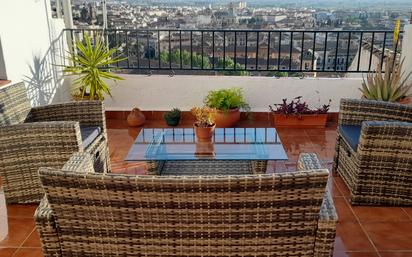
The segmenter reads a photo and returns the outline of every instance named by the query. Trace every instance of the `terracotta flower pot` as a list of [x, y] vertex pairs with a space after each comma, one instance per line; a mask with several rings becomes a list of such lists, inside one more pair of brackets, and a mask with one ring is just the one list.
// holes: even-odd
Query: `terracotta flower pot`
[[127, 117], [127, 121], [128, 125], [132, 127], [139, 126], [143, 125], [145, 122], [145, 117], [143, 113], [141, 112], [139, 108], [134, 108], [129, 114]]
[[214, 125], [210, 127], [198, 127], [195, 123], [194, 127], [196, 136], [197, 136], [199, 142], [211, 142], [213, 137], [213, 135], [216, 125]]
[[239, 108], [235, 108], [237, 109], [232, 109], [226, 112], [225, 111], [217, 110], [216, 109], [215, 118], [216, 127], [226, 128], [231, 127], [233, 127], [239, 122], [240, 118], [240, 112]]
[[411, 103], [411, 97], [406, 97], [404, 98], [400, 101], [398, 102], [401, 104], [403, 104], [407, 105]]
[[296, 115], [273, 114], [274, 124], [275, 128], [324, 128], [326, 125], [328, 115], [326, 114], [311, 114], [296, 116], [298, 115]]

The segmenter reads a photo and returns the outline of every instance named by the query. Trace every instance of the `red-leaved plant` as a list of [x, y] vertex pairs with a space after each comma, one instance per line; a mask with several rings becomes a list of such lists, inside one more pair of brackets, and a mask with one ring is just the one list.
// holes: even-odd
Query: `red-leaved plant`
[[302, 100], [302, 96], [298, 96], [293, 99], [288, 103], [286, 98], [281, 100], [284, 101], [280, 104], [274, 104], [273, 106], [269, 105], [270, 111], [276, 114], [293, 115], [315, 114], [325, 114], [329, 111], [331, 100], [329, 100], [328, 104], [323, 104], [322, 106], [315, 109], [310, 109], [307, 103], [303, 101]]

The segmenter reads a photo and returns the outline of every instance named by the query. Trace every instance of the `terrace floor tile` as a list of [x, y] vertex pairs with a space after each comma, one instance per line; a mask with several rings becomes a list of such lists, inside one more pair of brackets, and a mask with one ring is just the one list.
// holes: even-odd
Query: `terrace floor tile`
[[[332, 173], [331, 188], [339, 218], [335, 246], [334, 257], [412, 257], [412, 208], [386, 207], [367, 207], [351, 206], [348, 200], [350, 194], [348, 189], [337, 173]], [[37, 232], [34, 228], [33, 215], [37, 205], [14, 204], [6, 206], [3, 194], [0, 194], [0, 257], [21, 257], [28, 256], [32, 257], [42, 256], [40, 241]], [[295, 171], [297, 158], [301, 152], [315, 152], [321, 160], [323, 167], [331, 169], [333, 162], [334, 149], [336, 137], [336, 126], [331, 125], [324, 129], [279, 129], [278, 133], [290, 160], [278, 162], [269, 162], [268, 172], [280, 172]], [[110, 154], [113, 172], [117, 173], [138, 174], [146, 174], [146, 166], [144, 162], [126, 163], [124, 159], [142, 128], [129, 128], [125, 120], [108, 119], [107, 122]], [[251, 123], [244, 121], [240, 126], [259, 127], [270, 126], [270, 122], [262, 118]], [[163, 120], [149, 120], [143, 127], [167, 127]], [[179, 127], [192, 127], [192, 121], [185, 120]]]
[[365, 230], [378, 250], [381, 251], [412, 251], [412, 222], [404, 222], [388, 221], [386, 222], [381, 222], [367, 223], [361, 224], [364, 226]]

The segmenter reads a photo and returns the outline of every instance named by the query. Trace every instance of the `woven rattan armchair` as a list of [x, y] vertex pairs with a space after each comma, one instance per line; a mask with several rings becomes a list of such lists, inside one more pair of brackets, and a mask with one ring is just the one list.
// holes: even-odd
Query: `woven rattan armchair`
[[90, 155], [86, 153], [75, 153], [62, 169], [41, 168], [39, 174], [46, 194], [35, 214], [36, 226], [40, 236], [45, 256], [214, 256], [331, 256], [334, 242], [337, 218], [331, 195], [325, 190], [329, 173], [327, 169], [321, 169], [315, 154], [305, 154], [301, 156], [299, 167], [302, 171], [279, 174], [222, 176], [140, 176], [113, 174], [98, 174], [94, 172]]
[[412, 106], [380, 101], [343, 99], [340, 106], [338, 134], [334, 164], [334, 169], [340, 174], [350, 191], [352, 204], [365, 205], [412, 205]]
[[31, 107], [26, 92], [26, 86], [22, 83], [0, 88], [0, 174], [7, 203], [18, 203], [39, 202], [44, 194], [38, 176], [38, 169], [42, 166], [61, 168], [74, 152], [80, 152], [85, 151], [93, 155], [96, 171], [102, 171], [107, 169], [108, 159], [107, 139], [104, 110], [102, 103], [98, 101], [83, 101], [37, 107]]

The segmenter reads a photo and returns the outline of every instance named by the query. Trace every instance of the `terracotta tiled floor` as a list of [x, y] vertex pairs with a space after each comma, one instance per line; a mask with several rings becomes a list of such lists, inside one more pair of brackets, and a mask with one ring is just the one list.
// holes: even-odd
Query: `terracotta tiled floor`
[[[334, 198], [339, 217], [334, 256], [339, 257], [347, 256], [354, 257], [412, 257], [412, 208], [362, 207], [351, 206], [348, 202], [348, 190], [339, 177], [334, 174], [332, 188]], [[39, 238], [34, 227], [33, 215], [36, 205], [10, 205], [6, 207], [4, 197], [0, 197], [0, 257], [12, 256], [19, 257], [28, 256], [33, 257], [42, 256]], [[281, 172], [287, 170], [294, 170], [299, 152], [316, 152], [326, 167], [331, 168], [336, 134], [334, 126], [330, 126], [325, 129], [282, 129], [278, 131], [289, 158], [287, 162], [271, 162], [268, 168], [268, 172]], [[108, 120], [109, 145], [111, 153], [112, 167], [114, 172], [136, 174], [145, 174], [145, 168], [143, 163], [127, 164], [122, 161], [140, 130], [139, 128], [128, 128], [124, 121], [114, 120]], [[256, 121], [251, 124], [247, 122], [239, 126], [246, 127], [265, 127], [271, 125], [264, 121]], [[150, 121], [146, 123], [146, 127], [166, 127], [162, 121]], [[190, 127], [191, 122], [181, 124], [185, 127]]]

